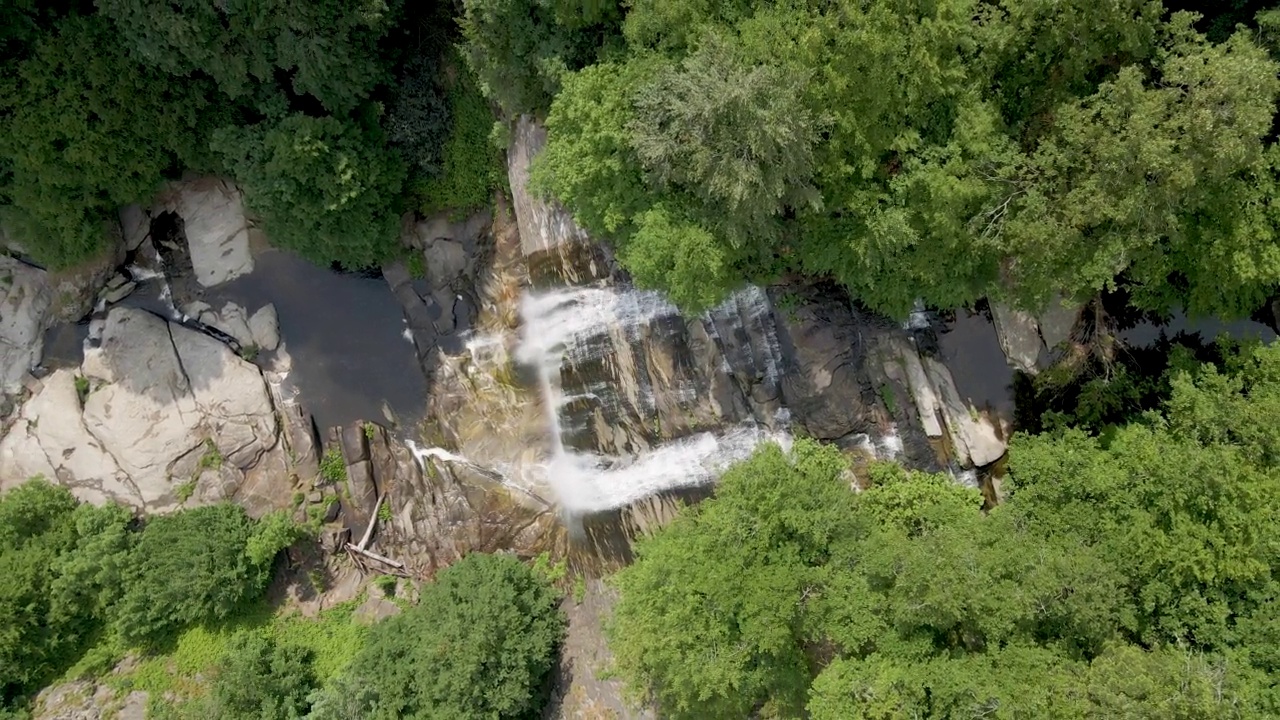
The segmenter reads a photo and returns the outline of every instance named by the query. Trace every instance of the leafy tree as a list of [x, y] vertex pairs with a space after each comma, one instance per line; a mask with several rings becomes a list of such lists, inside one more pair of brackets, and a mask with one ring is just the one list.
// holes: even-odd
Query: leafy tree
[[0, 87], [0, 156], [8, 160], [12, 175], [8, 191], [15, 233], [37, 260], [57, 267], [80, 261], [105, 247], [108, 235], [104, 224], [121, 205], [148, 199], [168, 172], [183, 165], [197, 168], [206, 166], [200, 145], [223, 113], [208, 103], [209, 84], [198, 80], [180, 84], [137, 63], [118, 45], [113, 27], [99, 16], [68, 18], [39, 40], [31, 54]]
[[242, 601], [257, 597], [266, 587], [271, 568], [270, 562], [261, 564], [266, 554], [260, 546], [251, 558], [247, 550], [255, 534], [255, 524], [238, 505], [219, 504], [181, 511], [149, 520], [138, 538], [131, 554], [122, 595], [114, 610], [115, 627], [122, 639], [130, 643], [157, 641], [181, 626], [230, 616]]
[[63, 660], [63, 653], [75, 647], [77, 625], [84, 620], [82, 615], [50, 618], [50, 587], [55, 580], [52, 569], [60, 555], [74, 547], [76, 538], [73, 516], [76, 503], [68, 491], [38, 479], [19, 486], [0, 497], [0, 700], [3, 705], [23, 692], [31, 689]]
[[[1003, 237], [1017, 261], [1012, 270], [1023, 294], [1041, 301], [1052, 289], [1076, 293], [1099, 289], [1125, 269], [1139, 305], [1158, 308], [1175, 298], [1187, 301], [1193, 311], [1240, 311], [1261, 298], [1280, 276], [1280, 260], [1274, 257], [1270, 217], [1258, 206], [1250, 185], [1274, 182], [1263, 140], [1271, 128], [1275, 100], [1280, 91], [1279, 66], [1242, 34], [1219, 46], [1174, 25], [1177, 38], [1163, 59], [1159, 84], [1145, 82], [1142, 70], [1129, 66], [1087, 99], [1058, 108], [1053, 129], [1014, 183], [1023, 189]], [[1168, 282], [1175, 272], [1183, 275], [1183, 282]]]
[[505, 186], [506, 169], [502, 151], [493, 143], [494, 118], [492, 109], [484, 98], [467, 68], [458, 63], [456, 75], [447, 91], [448, 114], [447, 134], [439, 148], [440, 166], [417, 181], [414, 191], [418, 198], [418, 210], [426, 216], [447, 209], [457, 212], [466, 212], [486, 206], [491, 202], [494, 191]]
[[677, 215], [673, 218], [666, 206], [660, 204], [637, 216], [635, 233], [623, 247], [620, 257], [639, 287], [665, 289], [673, 302], [688, 310], [701, 310], [717, 304], [728, 290], [737, 286], [741, 277], [730, 262], [733, 255], [709, 232], [696, 222]]
[[676, 185], [728, 214], [749, 218], [748, 228], [789, 208], [819, 204], [812, 182], [814, 171], [814, 149], [821, 127], [802, 102], [807, 77], [793, 71], [766, 65], [750, 66], [737, 57], [729, 44], [713, 35], [678, 67], [664, 67], [637, 93], [634, 117], [627, 127], [638, 157], [660, 186]]
[[651, 77], [653, 65], [641, 60], [624, 64], [600, 63], [567, 76], [547, 118], [548, 142], [531, 167], [531, 184], [535, 190], [558, 198], [571, 210], [575, 218], [584, 228], [623, 244], [633, 229], [633, 217], [653, 205], [638, 157], [631, 143], [628, 125], [631, 121], [634, 94], [639, 86]]
[[271, 638], [255, 632], [246, 631], [237, 634], [229, 642], [225, 657], [219, 664], [212, 685], [211, 697], [212, 717], [218, 720], [296, 720], [305, 716], [309, 707], [308, 696], [317, 685], [310, 653], [304, 648], [280, 644]]
[[395, 204], [406, 172], [403, 164], [394, 152], [381, 145], [381, 139], [356, 125], [335, 119], [293, 114], [276, 123], [265, 123], [245, 128], [224, 128], [214, 135], [214, 146], [245, 191], [246, 203], [260, 216], [263, 229], [273, 242], [320, 263], [336, 262], [351, 269], [373, 266], [386, 259], [398, 245], [399, 217]]
[[388, 142], [399, 150], [406, 163], [414, 170], [427, 176], [436, 176], [442, 171], [443, 147], [448, 140], [451, 115], [446, 90], [441, 82], [439, 63], [429, 56], [418, 56], [406, 64], [397, 83], [398, 91], [386, 122]]
[[142, 0], [94, 0], [102, 14], [114, 21], [136, 57], [167, 74], [188, 77], [207, 73], [231, 99], [252, 97], [258, 83], [273, 83], [276, 77], [286, 77], [293, 94], [314, 96], [330, 112], [341, 115], [353, 109], [384, 77], [385, 71], [378, 53], [378, 43], [399, 11], [399, 0], [328, 0], [317, 2], [292, 0], [205, 2], [201, 0], [179, 0], [159, 4]]
[[579, 69], [592, 60], [594, 50], [616, 25], [616, 6], [589, 0], [463, 0], [464, 13], [459, 20], [465, 40], [464, 53], [485, 94], [510, 117], [546, 109], [566, 72]]
[[793, 712], [802, 705], [809, 678], [801, 635], [808, 599], [821, 581], [820, 569], [835, 538], [855, 534], [851, 524], [853, 496], [839, 477], [843, 464], [835, 449], [797, 440], [794, 460], [776, 446], [767, 446], [747, 462], [733, 467], [721, 478], [716, 497], [684, 513], [660, 533], [636, 545], [637, 562], [616, 575], [620, 598], [607, 631], [618, 671], [634, 691], [650, 694], [666, 718], [743, 718], [766, 702], [780, 711]]
[[1087, 666], [1039, 648], [1014, 647], [987, 654], [912, 662], [874, 656], [860, 660], [839, 659], [824, 670], [814, 682], [809, 708], [815, 720], [876, 720], [905, 717], [1082, 720], [1089, 718], [1181, 718], [1185, 720], [1227, 718], [1263, 718], [1266, 712], [1255, 696], [1255, 680], [1220, 661], [1168, 647], [1149, 651], [1133, 646], [1118, 644]]
[[130, 509], [113, 503], [99, 507], [81, 503], [72, 513], [77, 543], [61, 556], [52, 568], [55, 576], [50, 588], [51, 602], [50, 617], [71, 619], [88, 615], [98, 619], [108, 618], [111, 608], [119, 598], [128, 568], [131, 548], [135, 539], [134, 514]]
[[[372, 628], [366, 645], [342, 681], [348, 692], [368, 702], [355, 714], [373, 720], [397, 718], [524, 718], [541, 707], [543, 682], [556, 662], [556, 651], [566, 626], [555, 591], [512, 556], [472, 554], [438, 574], [435, 580], [422, 588], [419, 605]], [[316, 703], [332, 718], [341, 699], [327, 692]]]

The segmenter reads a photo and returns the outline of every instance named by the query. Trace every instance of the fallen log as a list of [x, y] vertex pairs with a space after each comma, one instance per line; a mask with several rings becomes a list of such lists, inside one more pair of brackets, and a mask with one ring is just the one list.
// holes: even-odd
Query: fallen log
[[405, 570], [405, 564], [374, 552], [354, 545], [348, 544], [346, 549], [363, 557], [377, 561], [388, 566], [402, 571]]
[[370, 540], [378, 518], [378, 511], [385, 496], [379, 496], [372, 511], [368, 525], [364, 534], [357, 547], [362, 551], [366, 548]]

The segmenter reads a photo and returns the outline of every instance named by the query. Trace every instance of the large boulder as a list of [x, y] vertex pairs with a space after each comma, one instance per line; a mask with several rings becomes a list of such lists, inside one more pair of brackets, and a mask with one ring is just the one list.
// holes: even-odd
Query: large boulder
[[1039, 329], [1046, 347], [1052, 351], [1067, 340], [1079, 318], [1082, 306], [1078, 303], [1069, 303], [1056, 296], [1039, 315]]
[[998, 303], [991, 302], [992, 317], [1000, 345], [1011, 367], [1033, 375], [1037, 369], [1037, 362], [1043, 347], [1038, 321], [1031, 313]]
[[7, 256], [0, 256], [0, 394], [15, 393], [20, 390], [24, 379], [29, 370], [40, 363], [43, 352], [43, 334], [50, 324], [53, 295], [45, 272]]
[[910, 340], [904, 337], [889, 337], [884, 339], [881, 359], [886, 377], [902, 381], [909, 389], [908, 397], [914, 405], [919, 423], [928, 439], [945, 441], [951, 459], [961, 468], [983, 467], [995, 462], [1004, 455], [1007, 447], [999, 428], [986, 415], [967, 403], [957, 389], [950, 368], [934, 357], [922, 356]]
[[216, 286], [252, 271], [254, 266], [249, 240], [249, 223], [245, 215], [241, 193], [233, 184], [214, 178], [200, 178], [192, 181], [175, 184], [164, 195], [162, 206], [152, 210], [153, 215], [165, 210], [176, 213], [182, 220], [195, 277], [198, 283], [205, 287]]
[[[84, 499], [96, 502], [114, 500], [151, 511], [169, 510], [192, 496], [198, 502], [237, 497], [243, 484], [261, 488], [267, 474], [287, 482], [289, 463], [279, 442], [275, 407], [260, 371], [218, 340], [142, 310], [116, 307], [106, 316], [99, 347], [87, 349], [79, 378], [69, 369], [53, 373], [23, 409], [11, 432], [0, 443], [0, 477], [8, 485], [38, 474], [66, 485]], [[287, 493], [275, 499], [281, 507], [289, 502]]]
[[80, 500], [96, 503], [114, 501], [141, 507], [143, 499], [125, 471], [86, 426], [82, 417], [76, 375], [71, 369], [60, 369], [45, 378], [40, 389], [23, 407], [10, 433], [0, 440], [0, 488], [6, 489], [31, 477], [40, 476], [67, 486]]

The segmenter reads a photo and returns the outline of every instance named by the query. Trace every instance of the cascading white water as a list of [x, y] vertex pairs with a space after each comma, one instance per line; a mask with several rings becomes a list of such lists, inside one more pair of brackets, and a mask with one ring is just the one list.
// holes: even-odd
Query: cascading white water
[[534, 369], [551, 433], [551, 454], [546, 466], [546, 479], [561, 505], [571, 512], [593, 512], [619, 507], [664, 490], [707, 483], [731, 463], [746, 458], [760, 442], [770, 438], [785, 443], [789, 438], [752, 426], [728, 429], [719, 433], [706, 432], [667, 443], [634, 458], [620, 459], [569, 450], [564, 446], [558, 409], [567, 402], [557, 382], [563, 361], [590, 349], [587, 339], [613, 331], [631, 339], [642, 326], [679, 311], [657, 293], [628, 289], [572, 288], [525, 296], [521, 306], [522, 330], [514, 358]]
[[513, 481], [502, 474], [473, 462], [465, 457], [439, 447], [420, 448], [413, 440], [405, 440], [406, 444], [419, 468], [425, 472], [427, 460], [433, 458], [448, 463], [467, 467], [510, 488], [528, 496], [540, 504], [549, 506], [551, 504], [535, 492]]

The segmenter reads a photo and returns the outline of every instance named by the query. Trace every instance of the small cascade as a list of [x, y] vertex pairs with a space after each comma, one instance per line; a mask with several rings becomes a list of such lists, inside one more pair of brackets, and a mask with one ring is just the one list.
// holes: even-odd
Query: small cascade
[[885, 436], [881, 437], [877, 445], [877, 451], [876, 456], [881, 459], [888, 460], [893, 460], [900, 456], [904, 449], [902, 438], [898, 435], [896, 427], [891, 427], [889, 431]]
[[747, 458], [761, 442], [775, 441], [787, 448], [791, 439], [784, 433], [773, 433], [754, 426], [747, 426], [718, 433], [706, 432], [672, 441], [631, 459], [620, 460], [560, 449], [559, 454], [552, 457], [547, 469], [548, 479], [560, 502], [566, 509], [576, 513], [598, 512], [621, 507], [665, 491], [709, 483], [733, 463]]
[[425, 472], [428, 460], [433, 459], [441, 462], [465, 467], [493, 481], [497, 482], [534, 500], [541, 505], [549, 507], [551, 503], [529, 489], [494, 470], [473, 462], [462, 456], [439, 447], [420, 448], [412, 439], [405, 442], [419, 468]]

